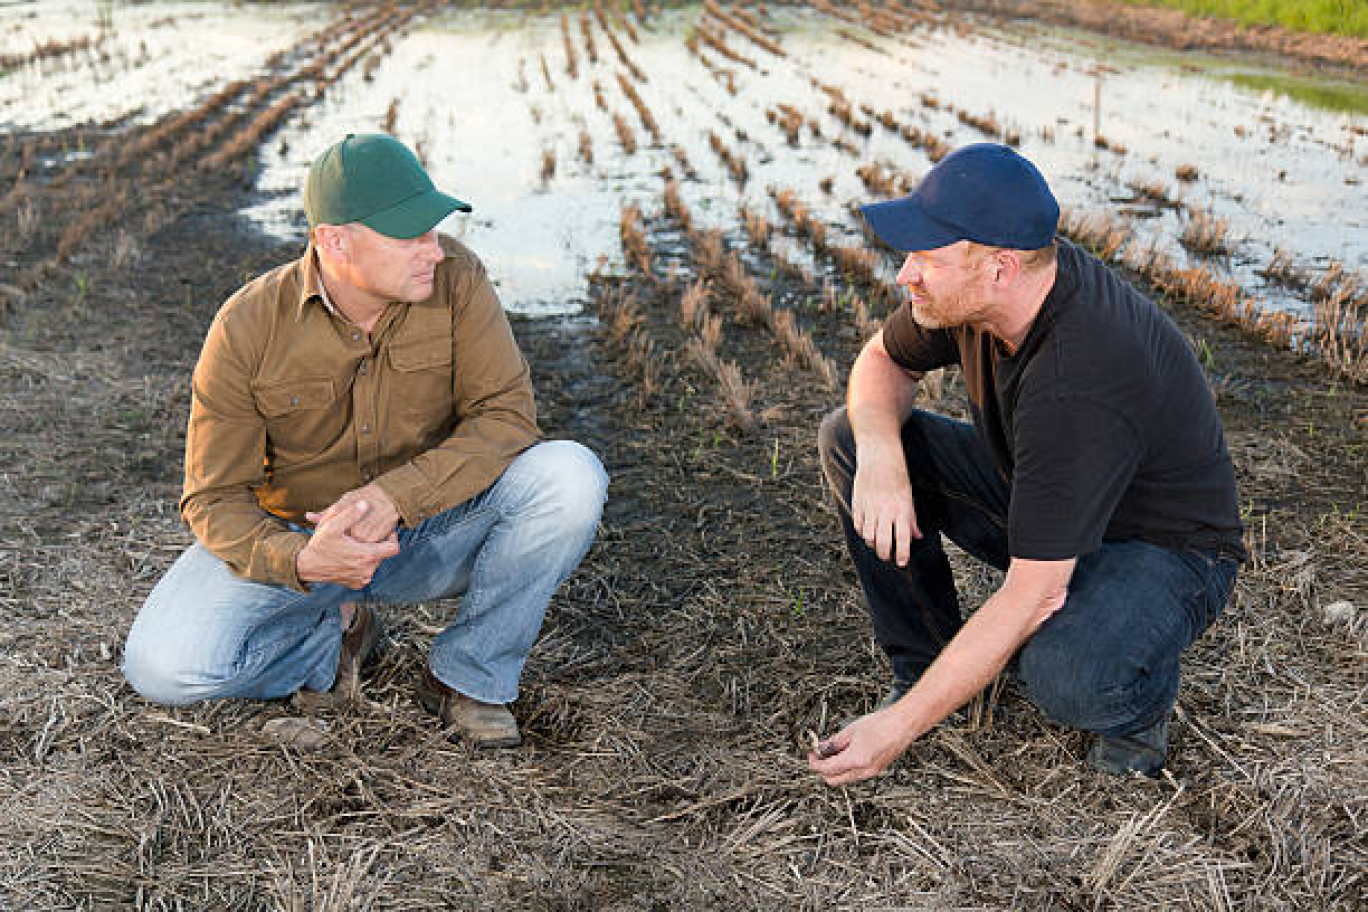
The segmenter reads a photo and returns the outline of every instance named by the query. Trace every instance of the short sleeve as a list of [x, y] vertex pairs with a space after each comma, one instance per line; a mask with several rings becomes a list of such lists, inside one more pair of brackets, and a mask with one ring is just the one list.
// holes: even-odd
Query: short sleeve
[[885, 348], [894, 362], [906, 370], [924, 372], [959, 363], [959, 351], [953, 336], [945, 330], [927, 330], [917, 323], [909, 306], [904, 304], [888, 318], [883, 329], [883, 339]]
[[1043, 396], [1018, 406], [1013, 452], [1014, 463], [1008, 525], [1009, 553], [1014, 557], [1038, 560], [1064, 560], [1088, 553], [1101, 545], [1106, 529], [1142, 458], [1139, 436], [1123, 415], [1112, 407], [1078, 396], [1064, 394]]

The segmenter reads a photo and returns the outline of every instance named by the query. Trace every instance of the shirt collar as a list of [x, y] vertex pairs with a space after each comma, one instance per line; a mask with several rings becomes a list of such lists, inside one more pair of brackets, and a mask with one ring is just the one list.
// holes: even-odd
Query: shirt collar
[[302, 319], [306, 306], [315, 299], [322, 303], [328, 312], [336, 317], [342, 317], [330, 299], [323, 281], [316, 250], [311, 239], [300, 262], [301, 268], [300, 296], [298, 304], [298, 316]]

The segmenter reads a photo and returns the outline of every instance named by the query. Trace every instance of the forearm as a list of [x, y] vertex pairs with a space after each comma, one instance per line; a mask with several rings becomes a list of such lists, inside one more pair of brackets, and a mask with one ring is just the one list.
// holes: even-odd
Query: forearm
[[966, 622], [906, 696], [891, 708], [909, 744], [983, 690], [1000, 672], [1043, 622], [1063, 605], [1074, 561], [1013, 561], [1007, 580]]
[[1033, 628], [1020, 622], [1019, 614], [999, 598], [1000, 593], [988, 600], [973, 614], [904, 698], [891, 708], [909, 744], [933, 728], [989, 685], [1028, 638]]
[[848, 382], [847, 411], [858, 450], [901, 447], [901, 427], [914, 408], [917, 384], [921, 375], [899, 367], [885, 351], [881, 334], [875, 336], [860, 353], [852, 368]]
[[291, 530], [284, 522], [261, 509], [255, 502], [231, 497], [217, 497], [207, 492], [188, 494], [181, 502], [181, 514], [198, 542], [240, 575], [256, 582], [284, 586], [301, 591], [306, 588], [298, 577], [296, 565], [297, 555], [307, 542], [306, 534]]

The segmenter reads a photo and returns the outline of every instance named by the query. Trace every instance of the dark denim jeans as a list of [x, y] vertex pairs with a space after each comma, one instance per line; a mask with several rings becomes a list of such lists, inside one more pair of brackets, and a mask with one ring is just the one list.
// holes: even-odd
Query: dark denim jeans
[[[1176, 698], [1181, 654], [1223, 610], [1239, 567], [1234, 557], [1195, 551], [1179, 551], [1133, 540], [1110, 542], [1078, 558], [1064, 606], [1047, 620], [1017, 653], [1017, 675], [1028, 697], [1056, 722], [1109, 736], [1130, 735], [1151, 726], [1170, 711]], [[954, 581], [941, 541], [944, 535], [976, 558], [1004, 571], [1008, 563], [1006, 519], [1009, 491], [972, 426], [923, 411], [914, 412], [902, 429], [902, 437], [922, 539], [912, 541], [908, 567], [881, 560], [854, 530], [849, 511], [857, 453], [844, 407], [827, 416], [819, 434], [820, 455], [879, 644], [889, 656], [895, 677], [914, 682], [961, 627], [962, 617]]]

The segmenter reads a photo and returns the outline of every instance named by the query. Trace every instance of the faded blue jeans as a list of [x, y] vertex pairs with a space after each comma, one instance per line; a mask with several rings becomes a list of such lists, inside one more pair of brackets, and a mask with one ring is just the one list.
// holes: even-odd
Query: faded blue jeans
[[[1152, 726], [1172, 709], [1178, 689], [1181, 654], [1223, 610], [1235, 580], [1239, 560], [1232, 555], [1170, 549], [1138, 540], [1111, 541], [1078, 558], [1065, 602], [1018, 651], [1015, 671], [1029, 699], [1061, 724], [1107, 736], [1128, 736]], [[943, 548], [942, 535], [985, 563], [1004, 571], [1009, 561], [1006, 530], [1009, 493], [973, 426], [916, 410], [904, 425], [902, 436], [922, 539], [913, 540], [907, 568], [880, 559], [854, 530], [850, 506], [856, 462], [855, 443], [844, 408], [827, 416], [818, 435], [821, 460], [871, 617], [876, 640], [889, 657], [895, 678], [914, 683], [963, 623], [952, 572]]]
[[550, 596], [578, 565], [593, 541], [609, 481], [596, 455], [576, 442], [556, 441], [537, 444], [520, 454], [491, 487], [477, 496], [410, 529], [399, 527], [400, 553], [380, 564], [367, 587], [353, 591], [337, 584], [318, 584], [306, 593], [243, 579], [198, 543], [184, 552], [148, 596], [127, 637], [123, 669], [128, 682], [144, 697], [157, 703], [182, 704], [217, 698], [279, 699], [303, 688], [326, 692], [334, 682], [342, 635], [339, 607], [345, 602], [413, 603], [465, 593], [454, 620], [433, 641], [429, 661], [433, 673], [451, 688], [483, 702], [508, 703], [516, 699], [522, 668], [541, 626]]

